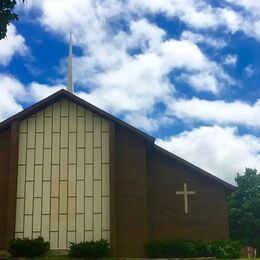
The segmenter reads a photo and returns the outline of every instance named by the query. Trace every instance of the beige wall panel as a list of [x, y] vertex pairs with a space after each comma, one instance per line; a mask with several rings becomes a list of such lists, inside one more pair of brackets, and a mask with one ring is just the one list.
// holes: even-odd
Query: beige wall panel
[[85, 168], [84, 161], [84, 148], [82, 149], [83, 148], [78, 148], [77, 151], [77, 180], [84, 180], [84, 172]]
[[45, 116], [44, 127], [44, 148], [50, 148], [52, 147], [51, 143], [52, 145], [52, 118], [46, 118]]
[[93, 232], [91, 231], [85, 231], [85, 241], [92, 241], [93, 239]]
[[17, 199], [16, 202], [16, 217], [15, 232], [23, 232], [24, 230], [24, 226], [23, 228], [24, 224], [24, 199]]
[[93, 198], [91, 197], [86, 197], [85, 200], [85, 230], [92, 230], [93, 228]]
[[68, 182], [68, 196], [76, 196], [76, 165], [69, 165]]
[[56, 102], [53, 106], [53, 132], [60, 132], [60, 102]]
[[73, 102], [69, 102], [69, 132], [76, 132], [77, 120], [77, 105]]
[[26, 145], [27, 141], [27, 134], [25, 133], [20, 133], [19, 136], [19, 145], [18, 160], [18, 164], [25, 164], [26, 162], [26, 151], [27, 143]]
[[60, 181], [60, 199], [59, 201], [60, 205], [60, 209], [59, 213], [67, 213], [67, 181]]
[[66, 249], [67, 247], [67, 216], [65, 215], [60, 215], [59, 218], [59, 241], [58, 248], [61, 249]]
[[51, 182], [49, 181], [44, 181], [43, 184], [43, 193], [42, 204], [43, 202], [42, 209], [42, 213], [45, 214], [50, 214], [50, 196], [51, 186]]
[[101, 147], [101, 118], [99, 117], [94, 117], [94, 147]]
[[25, 166], [18, 166], [18, 170], [17, 183], [17, 197], [24, 197], [25, 195], [25, 170], [26, 170]]
[[22, 232], [18, 233], [15, 233], [15, 238], [18, 238], [23, 239], [23, 232], [21, 233]]
[[85, 241], [84, 240], [84, 214], [77, 214], [76, 217], [76, 241], [77, 243]]
[[102, 119], [102, 131], [104, 132], [108, 132], [109, 130], [109, 121], [105, 120], [107, 119]]
[[40, 236], [40, 232], [34, 232], [33, 235], [33, 239], [35, 239], [39, 237]]
[[85, 165], [85, 196], [93, 196], [93, 166], [92, 164], [89, 164]]
[[36, 115], [36, 132], [43, 132], [44, 120], [44, 111], [42, 110], [43, 111], [39, 111]]
[[101, 229], [101, 214], [94, 214], [94, 223], [93, 238], [94, 241], [99, 240], [100, 240], [102, 236]]
[[76, 163], [76, 133], [69, 133], [69, 163], [71, 164]]
[[68, 148], [68, 117], [61, 117], [61, 148]]
[[43, 133], [36, 133], [36, 139], [35, 156], [35, 164], [42, 164], [43, 162]]
[[26, 178], [27, 182], [29, 180], [33, 180], [34, 178], [34, 149], [28, 149], [27, 152], [27, 162], [26, 167], [27, 165], [26, 170]]
[[27, 144], [27, 148], [34, 148], [35, 146], [35, 120], [36, 122], [35, 118], [31, 117], [28, 120], [28, 133]]
[[50, 232], [50, 247], [53, 249], [58, 249], [58, 232]]
[[80, 117], [84, 117], [85, 115], [85, 110], [82, 106], [78, 105], [77, 108], [77, 115]]
[[59, 160], [60, 144], [60, 134], [58, 133], [53, 133], [52, 138], [52, 164], [59, 164]]
[[52, 170], [51, 187], [51, 197], [58, 197], [59, 195], [59, 165], [52, 165]]
[[94, 181], [94, 213], [101, 213], [101, 181]]
[[41, 204], [42, 200], [40, 198], [36, 198], [34, 199], [33, 216], [33, 231], [37, 231], [40, 232], [41, 228], [41, 213], [42, 215], [41, 208]]
[[25, 203], [25, 214], [32, 214], [33, 202], [33, 189], [34, 183], [32, 182], [26, 182], [26, 186]]
[[27, 120], [25, 119], [26, 120], [22, 120], [19, 125], [19, 133], [26, 133], [27, 131]]
[[41, 232], [42, 230], [41, 234], [44, 239], [48, 241], [49, 241], [49, 237], [50, 223], [50, 215], [42, 215], [42, 223]]
[[93, 130], [93, 113], [87, 110], [85, 110], [85, 131], [90, 132], [94, 131]]
[[44, 111], [45, 111], [45, 117], [52, 117], [52, 105], [49, 105], [51, 106], [46, 107]]
[[102, 196], [109, 196], [110, 192], [110, 181], [109, 168], [109, 164], [102, 164]]
[[44, 149], [44, 157], [43, 174], [43, 180], [51, 180], [51, 156], [52, 152], [51, 149]]
[[85, 128], [85, 122], [84, 117], [78, 117], [77, 120], [77, 147], [82, 148], [84, 148], [85, 142], [84, 144], [85, 131], [84, 126]]
[[68, 240], [68, 245], [67, 245], [69, 248], [70, 242], [75, 243], [76, 240], [75, 239], [76, 236], [75, 231], [69, 231], [67, 232]]
[[109, 240], [110, 240], [110, 231], [102, 231], [102, 239]]
[[62, 99], [61, 102], [61, 116], [68, 116], [68, 100], [66, 99]]
[[110, 198], [108, 197], [102, 197], [102, 230], [109, 230], [110, 226]]
[[94, 180], [101, 179], [101, 148], [94, 148], [94, 172], [93, 176]]
[[42, 165], [36, 165], [35, 168], [35, 174], [34, 191], [34, 197], [41, 197], [42, 195]]
[[67, 180], [68, 178], [67, 174], [68, 170], [68, 149], [60, 149], [60, 180]]
[[76, 191], [77, 189], [77, 194], [76, 203], [77, 201], [76, 208], [76, 212], [79, 213], [84, 213], [84, 181], [77, 181], [77, 186]]
[[76, 199], [74, 198], [68, 198], [68, 231], [75, 231], [76, 213], [75, 215], [76, 211]]
[[58, 231], [58, 224], [59, 218], [58, 220], [59, 216], [58, 214], [59, 208], [59, 199], [57, 198], [51, 198], [51, 216], [50, 221], [51, 219], [50, 226], [50, 231]]
[[109, 163], [109, 132], [103, 132], [102, 135], [102, 163]]
[[32, 238], [32, 215], [27, 215], [25, 216], [24, 225], [24, 237], [28, 238]]
[[48, 107], [20, 123], [19, 132], [19, 149], [17, 191], [17, 200], [16, 235], [24, 235], [36, 237], [40, 234], [47, 240], [51, 242], [51, 248], [65, 249], [68, 242], [98, 240], [102, 237], [108, 240], [110, 227], [109, 184], [109, 122], [70, 101], [65, 99]]
[[85, 133], [85, 163], [93, 163], [93, 133], [87, 133], [89, 132]]

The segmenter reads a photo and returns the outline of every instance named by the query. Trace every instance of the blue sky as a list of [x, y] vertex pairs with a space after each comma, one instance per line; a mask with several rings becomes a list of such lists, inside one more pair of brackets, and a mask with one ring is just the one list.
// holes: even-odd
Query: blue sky
[[21, 20], [9, 26], [8, 37], [0, 42], [0, 78], [2, 94], [0, 96], [0, 121], [66, 86], [68, 43], [69, 33], [72, 32], [74, 51], [74, 72], [75, 94], [150, 134], [157, 138], [157, 144], [212, 173], [230, 182], [234, 182], [234, 178], [237, 172], [243, 172], [245, 167], [260, 168], [260, 2], [253, 0], [225, 0], [221, 1], [191, 0], [102, 0], [29, 0], [24, 4], [19, 3], [17, 10]]

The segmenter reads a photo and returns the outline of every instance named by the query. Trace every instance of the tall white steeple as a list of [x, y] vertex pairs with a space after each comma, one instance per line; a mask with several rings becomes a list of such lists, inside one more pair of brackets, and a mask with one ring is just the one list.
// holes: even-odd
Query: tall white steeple
[[70, 93], [74, 93], [73, 75], [72, 60], [73, 55], [72, 44], [72, 37], [70, 32], [69, 47], [69, 52], [68, 63], [68, 67], [67, 84], [67, 91], [72, 92]]

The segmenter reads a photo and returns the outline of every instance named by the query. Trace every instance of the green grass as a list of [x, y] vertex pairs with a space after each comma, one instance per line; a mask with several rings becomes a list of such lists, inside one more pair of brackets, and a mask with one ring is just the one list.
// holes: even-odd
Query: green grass
[[[260, 258], [251, 258], [249, 259], [252, 260], [260, 260]], [[249, 258], [242, 258], [239, 260], [248, 260]]]

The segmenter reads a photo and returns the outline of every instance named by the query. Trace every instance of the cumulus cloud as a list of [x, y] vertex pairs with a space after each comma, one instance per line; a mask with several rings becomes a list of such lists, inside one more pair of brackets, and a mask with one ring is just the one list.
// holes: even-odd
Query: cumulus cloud
[[1, 121], [14, 114], [22, 110], [23, 109], [22, 107], [17, 100], [21, 98], [25, 95], [25, 91], [24, 87], [18, 80], [11, 76], [10, 75], [0, 74], [1, 89], [0, 102], [0, 121]]
[[251, 77], [255, 72], [254, 68], [253, 68], [252, 64], [247, 65], [244, 69], [244, 71], [247, 77]]
[[1, 89], [0, 102], [0, 122], [17, 113], [24, 109], [22, 104], [31, 104], [39, 101], [43, 99], [61, 89], [66, 87], [63, 85], [51, 85], [41, 84], [34, 82], [26, 86], [17, 79], [10, 75], [6, 74], [0, 74]]
[[233, 184], [237, 172], [244, 173], [245, 167], [249, 167], [259, 169], [260, 167], [260, 139], [251, 135], [239, 135], [236, 128], [227, 127], [223, 128], [218, 126], [207, 127], [205, 126], [191, 130], [190, 132], [186, 131], [176, 136], [173, 136], [163, 140], [161, 139], [157, 139], [157, 144], [207, 171]]
[[44, 84], [40, 84], [36, 82], [32, 82], [27, 88], [27, 98], [25, 99], [32, 101], [37, 102], [53, 94], [63, 88], [67, 88], [63, 85], [57, 85], [51, 86]]
[[230, 54], [226, 56], [224, 60], [224, 64], [227, 65], [235, 65], [237, 62], [237, 55], [232, 55]]
[[0, 41], [0, 65], [8, 65], [12, 58], [15, 54], [26, 55], [24, 54], [28, 53], [28, 49], [25, 43], [25, 41], [24, 37], [19, 34], [17, 34], [16, 27], [13, 25], [9, 25], [8, 28], [7, 33], [7, 37]]
[[[79, 0], [71, 2], [70, 0], [47, 0], [43, 1], [32, 1], [26, 8], [37, 8], [40, 14], [39, 19], [42, 26], [47, 30], [58, 34], [66, 40], [72, 30], [74, 44], [82, 49], [83, 55], [74, 58], [74, 75], [75, 82], [85, 89], [85, 93], [80, 93], [82, 97], [98, 106], [116, 114], [124, 114], [125, 118], [132, 118], [133, 113], [138, 118], [146, 117], [146, 121], [141, 119], [148, 131], [153, 125], [156, 129], [158, 124], [146, 124], [153, 121], [151, 115], [154, 107], [159, 102], [166, 103], [174, 94], [176, 90], [173, 82], [180, 78], [174, 76], [174, 71], [183, 70], [181, 80], [186, 82], [189, 86], [197, 91], [211, 92], [217, 94], [224, 86], [233, 85], [233, 81], [220, 65], [213, 61], [197, 46], [198, 40], [194, 41], [187, 37], [178, 39], [168, 38], [166, 31], [142, 16], [142, 11], [146, 12], [150, 4], [155, 13], [161, 10], [167, 15], [176, 15], [188, 17], [192, 17], [194, 23], [202, 23], [195, 25], [201, 27], [205, 24], [215, 26], [214, 10], [206, 5], [199, 5], [194, 1], [119, 1], [85, 1]], [[208, 42], [213, 45], [222, 45], [221, 41], [208, 38]], [[206, 79], [201, 82], [201, 78]]]
[[244, 102], [238, 101], [230, 102], [230, 103], [220, 100], [215, 101], [211, 101], [195, 98], [189, 100], [183, 99], [176, 100], [176, 101], [169, 105], [169, 112], [184, 120], [193, 120], [203, 122], [223, 124], [235, 124], [246, 125], [252, 127], [260, 127], [260, 99], [251, 105]]
[[183, 40], [187, 40], [196, 44], [198, 44], [202, 43], [207, 45], [216, 49], [220, 49], [224, 48], [227, 44], [228, 43], [224, 40], [220, 38], [216, 38], [198, 33], [196, 33], [189, 31], [183, 31], [180, 38]]

